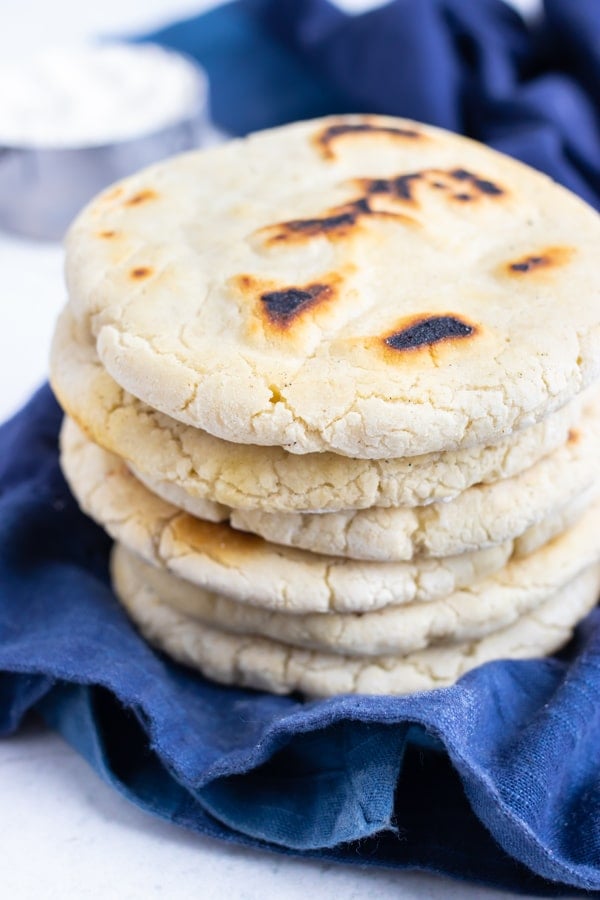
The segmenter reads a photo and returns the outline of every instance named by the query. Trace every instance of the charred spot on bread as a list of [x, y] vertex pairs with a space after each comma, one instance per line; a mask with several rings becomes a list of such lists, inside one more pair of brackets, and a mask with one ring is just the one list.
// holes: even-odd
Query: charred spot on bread
[[402, 323], [400, 327], [387, 335], [383, 339], [386, 346], [395, 351], [412, 351], [439, 343], [470, 338], [477, 334], [478, 328], [457, 315], [446, 314], [444, 315], [426, 315], [416, 316]]
[[427, 140], [426, 136], [416, 128], [387, 125], [380, 123], [376, 120], [366, 117], [358, 122], [339, 122], [321, 129], [314, 137], [314, 142], [324, 158], [330, 160], [335, 158], [335, 152], [334, 145], [341, 139], [349, 141], [366, 137], [381, 137], [386, 139], [406, 141]]
[[503, 268], [506, 274], [516, 276], [528, 275], [536, 273], [545, 273], [568, 263], [574, 254], [574, 248], [567, 246], [555, 246], [545, 248], [523, 256], [516, 260], [506, 263]]

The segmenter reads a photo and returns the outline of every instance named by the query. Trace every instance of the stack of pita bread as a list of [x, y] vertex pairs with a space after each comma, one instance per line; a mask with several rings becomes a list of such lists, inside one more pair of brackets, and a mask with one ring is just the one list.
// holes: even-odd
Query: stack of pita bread
[[465, 138], [409, 121], [376, 116], [345, 116], [295, 124], [162, 162], [108, 189], [82, 211], [67, 239], [68, 303], [57, 325], [51, 360], [52, 385], [66, 415], [61, 441], [63, 470], [82, 508], [115, 539], [111, 570], [116, 594], [145, 637], [172, 657], [221, 682], [321, 696], [347, 692], [404, 693], [452, 683], [470, 668], [492, 659], [548, 654], [562, 645], [596, 602], [600, 585], [600, 388], [599, 216], [580, 200], [535, 171]]

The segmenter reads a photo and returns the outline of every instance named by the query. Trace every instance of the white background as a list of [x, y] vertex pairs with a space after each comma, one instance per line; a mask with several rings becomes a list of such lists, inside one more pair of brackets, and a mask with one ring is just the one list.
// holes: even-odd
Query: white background
[[[308, 895], [320, 900], [338, 895], [347, 900], [386, 900], [390, 898], [492, 898], [503, 894], [420, 874], [384, 872], [299, 861], [222, 845], [186, 832], [143, 814], [106, 786], [60, 738], [31, 724], [17, 735], [0, 743], [0, 844], [1, 896], [15, 900], [84, 900], [88, 898], [201, 898], [205, 900], [304, 900]], [[0, 235], [1, 298], [0, 303], [0, 419], [16, 409], [46, 376], [48, 347], [54, 319], [64, 300], [61, 248], [57, 245], [28, 242]], [[148, 29], [160, 23], [190, 14], [217, 3], [201, 0], [2, 0], [0, 12], [0, 59], [19, 58], [49, 44], [74, 43], [93, 35]], [[340, 5], [357, 10], [376, 5], [368, 0], [345, 0]], [[528, 13], [537, 7], [537, 0], [515, 0], [515, 4]]]

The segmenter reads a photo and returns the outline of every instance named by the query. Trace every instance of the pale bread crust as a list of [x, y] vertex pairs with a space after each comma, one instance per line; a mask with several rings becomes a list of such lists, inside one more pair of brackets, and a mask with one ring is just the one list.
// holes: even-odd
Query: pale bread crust
[[418, 600], [426, 601], [446, 595], [500, 569], [506, 562], [513, 548], [511, 543], [456, 557], [393, 563], [361, 562], [283, 547], [221, 524], [210, 523], [190, 516], [153, 494], [134, 477], [123, 461], [89, 441], [71, 420], [66, 419], [61, 434], [61, 464], [68, 482], [82, 509], [104, 527], [110, 535], [149, 561], [207, 589], [253, 605], [293, 612], [360, 612]]
[[[489, 549], [447, 558], [395, 563], [365, 563], [281, 547], [221, 524], [216, 525], [189, 516], [151, 493], [132, 475], [123, 462], [90, 442], [68, 419], [61, 432], [61, 463], [70, 486], [83, 509], [104, 527], [111, 536], [148, 561], [206, 589], [252, 605], [294, 613], [317, 612], [364, 612], [416, 601], [429, 601], [445, 597], [487, 577], [504, 577], [505, 566], [512, 554], [519, 556], [519, 542], [511, 542]], [[562, 578], [554, 550], [559, 537], [550, 544], [541, 546], [548, 534], [545, 523], [540, 523], [528, 539], [531, 549], [542, 548], [521, 563], [540, 567], [537, 577], [547, 593], [556, 587], [556, 580]], [[580, 548], [572, 563], [600, 551], [599, 511], [595, 505], [577, 523]], [[517, 567], [518, 580], [529, 587], [522, 570]], [[551, 522], [554, 528], [561, 524], [561, 516]]]
[[316, 651], [302, 650], [264, 637], [233, 635], [202, 623], [172, 608], [168, 602], [176, 589], [173, 576], [140, 562], [117, 546], [112, 557], [113, 586], [123, 605], [145, 638], [180, 662], [197, 669], [216, 681], [280, 693], [297, 690], [312, 696], [329, 696], [342, 693], [403, 694], [449, 685], [469, 670], [491, 660], [505, 658], [523, 659], [552, 653], [569, 639], [575, 626], [595, 605], [600, 587], [600, 568], [597, 564], [582, 572], [568, 585], [512, 624], [479, 640], [442, 647], [433, 647], [403, 656], [385, 656], [360, 659]]
[[[584, 518], [567, 532], [529, 558], [511, 560], [503, 570], [446, 597], [426, 603], [414, 603], [363, 614], [316, 613], [305, 615], [293, 615], [253, 607], [204, 590], [182, 579], [165, 580], [170, 586], [170, 593], [161, 592], [171, 607], [188, 616], [225, 632], [244, 635], [253, 634], [302, 648], [353, 656], [404, 655], [434, 645], [472, 641], [510, 625], [520, 617], [534, 609], [600, 559], [600, 541], [589, 529], [600, 525], [600, 510], [597, 506], [594, 514]], [[142, 574], [145, 570], [140, 561], [139, 567]]]
[[[598, 399], [586, 410], [578, 427], [564, 446], [559, 448], [519, 475], [490, 484], [472, 486], [451, 501], [410, 508], [375, 508], [315, 514], [270, 513], [254, 510], [231, 510], [228, 517], [223, 506], [208, 517], [212, 520], [227, 518], [234, 528], [256, 534], [274, 543], [356, 559], [379, 561], [411, 560], [417, 556], [446, 557], [486, 548], [517, 538], [530, 528], [565, 508], [595, 485], [600, 454], [600, 403]], [[206, 501], [197, 502], [177, 487], [134, 470], [134, 474], [153, 492], [196, 516], [205, 517]]]
[[81, 213], [67, 236], [67, 282], [74, 313], [91, 329], [101, 361], [120, 385], [159, 411], [229, 441], [282, 446], [295, 453], [329, 450], [352, 457], [384, 459], [486, 444], [537, 421], [560, 408], [600, 375], [600, 304], [597, 265], [600, 219], [596, 212], [542, 174], [470, 140], [427, 126], [397, 119], [359, 116], [298, 123], [162, 162], [105, 191]]
[[[67, 306], [58, 320], [51, 351], [51, 383], [61, 405], [91, 439], [109, 451], [129, 461], [139, 476], [161, 481], [179, 492], [173, 502], [193, 513], [217, 522], [228, 517], [224, 506], [269, 512], [303, 511], [308, 512], [379, 507], [420, 506], [432, 502], [450, 500], [473, 485], [514, 477], [566, 442], [581, 415], [581, 395], [536, 425], [512, 434], [495, 444], [405, 458], [381, 460], [358, 460], [326, 452], [297, 456], [277, 447], [263, 447], [228, 442], [159, 413], [123, 390], [103, 368], [91, 343]], [[210, 502], [225, 505], [211, 508]]]
[[[600, 493], [600, 486], [595, 482], [590, 488], [579, 494], [570, 502], [549, 514], [512, 539], [512, 556], [526, 556], [557, 536], [574, 524], [577, 520], [593, 503]], [[189, 512], [192, 516], [212, 522], [226, 522], [237, 530], [247, 530], [233, 523], [233, 511], [226, 507], [201, 500], [196, 508], [196, 500], [186, 506], [187, 495], [180, 495], [177, 499], [185, 502], [177, 502], [173, 499], [169, 500], [169, 492], [160, 493], [154, 489], [149, 479], [146, 481], [130, 468], [135, 478], [140, 481], [153, 493], [185, 512]], [[394, 535], [384, 535], [389, 544], [394, 540]], [[270, 543], [286, 545], [282, 539]], [[376, 560], [373, 561], [404, 561], [391, 559]], [[323, 553], [323, 548], [312, 552]], [[475, 548], [463, 552], [476, 552]], [[264, 535], [257, 535], [263, 539], [268, 540]], [[194, 512], [194, 508], [205, 511]], [[487, 546], [498, 546], [497, 543]]]

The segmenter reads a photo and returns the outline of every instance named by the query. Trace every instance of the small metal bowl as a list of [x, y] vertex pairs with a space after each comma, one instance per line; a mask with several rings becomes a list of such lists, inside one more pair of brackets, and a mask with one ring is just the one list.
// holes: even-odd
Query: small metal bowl
[[60, 240], [77, 212], [97, 193], [111, 183], [163, 158], [201, 145], [208, 128], [208, 100], [207, 79], [202, 69], [192, 60], [191, 64], [197, 73], [198, 87], [195, 105], [180, 119], [154, 132], [107, 144], [76, 147], [17, 146], [0, 148], [0, 228], [27, 237], [45, 240]]

